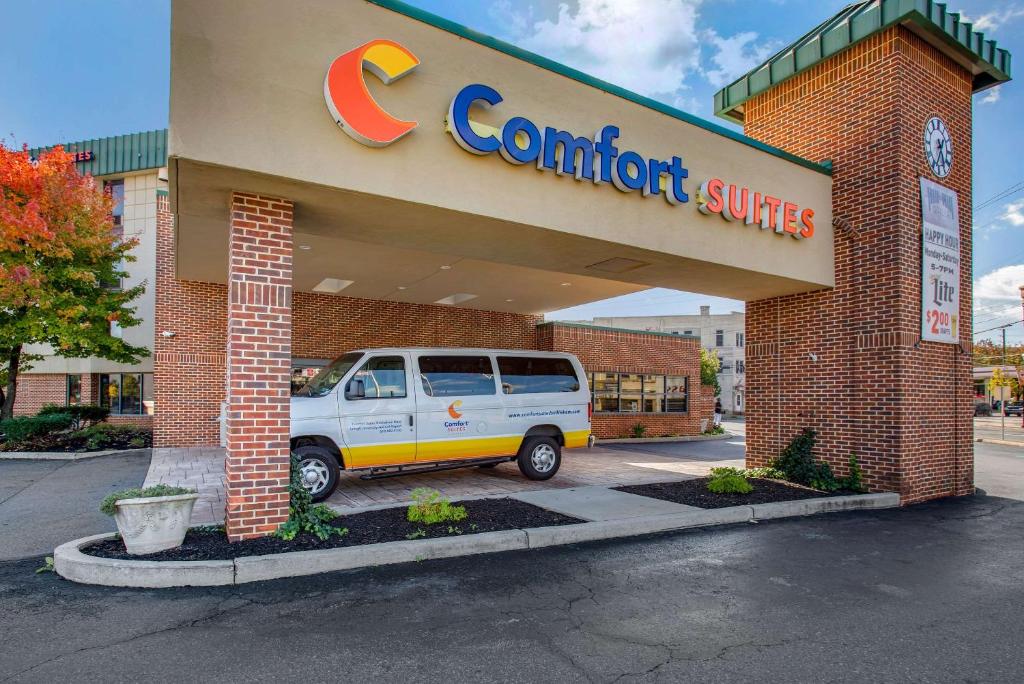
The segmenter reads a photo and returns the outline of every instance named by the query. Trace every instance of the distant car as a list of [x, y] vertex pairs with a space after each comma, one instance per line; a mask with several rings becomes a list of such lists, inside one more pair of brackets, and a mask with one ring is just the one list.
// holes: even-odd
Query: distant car
[[1004, 416], [1024, 416], [1024, 403], [1018, 402], [1012, 402], [1010, 403], [1005, 403], [1003, 409]]
[[987, 402], [975, 403], [975, 409], [974, 416], [992, 416], [992, 410], [991, 406]]

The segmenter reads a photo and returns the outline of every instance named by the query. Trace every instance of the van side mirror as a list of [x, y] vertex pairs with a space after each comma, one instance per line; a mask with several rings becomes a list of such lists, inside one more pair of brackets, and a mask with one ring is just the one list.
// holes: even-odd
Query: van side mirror
[[353, 379], [348, 384], [346, 392], [346, 399], [361, 399], [365, 398], [365, 384], [363, 379]]

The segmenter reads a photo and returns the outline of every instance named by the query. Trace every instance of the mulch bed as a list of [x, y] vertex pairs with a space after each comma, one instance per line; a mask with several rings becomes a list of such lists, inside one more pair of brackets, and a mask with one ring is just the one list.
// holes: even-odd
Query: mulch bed
[[714, 494], [707, 489], [708, 477], [682, 481], [617, 487], [616, 490], [628, 493], [707, 509], [805, 499], [852, 494], [856, 492], [824, 492], [777, 480], [754, 478], [747, 478], [754, 490], [748, 494]]
[[458, 502], [466, 508], [467, 518], [455, 524], [444, 523], [427, 525], [407, 521], [405, 506], [340, 516], [333, 521], [334, 525], [347, 528], [349, 532], [343, 536], [334, 535], [323, 541], [310, 534], [299, 534], [292, 542], [270, 537], [230, 543], [222, 531], [216, 528], [194, 528], [188, 532], [182, 546], [153, 554], [129, 555], [119, 539], [107, 540], [82, 549], [83, 553], [106, 558], [136, 560], [178, 561], [227, 560], [239, 557], [354, 546], [403, 540], [422, 529], [426, 534], [415, 538], [436, 538], [505, 530], [573, 524], [584, 521], [543, 509], [514, 499], [505, 498], [474, 500]]

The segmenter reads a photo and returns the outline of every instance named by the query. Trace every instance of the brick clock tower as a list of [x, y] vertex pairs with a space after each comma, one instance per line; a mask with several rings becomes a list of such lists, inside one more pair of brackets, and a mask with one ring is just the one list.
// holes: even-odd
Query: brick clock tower
[[[805, 427], [817, 431], [816, 455], [845, 475], [850, 456], [855, 453], [871, 490], [898, 491], [904, 503], [973, 492], [972, 287], [972, 162], [971, 145], [972, 93], [1010, 79], [1010, 55], [942, 5], [928, 0], [870, 0], [851, 5], [715, 96], [716, 114], [743, 123], [745, 134], [808, 159], [832, 162], [836, 286], [832, 290], [747, 302], [747, 464], [766, 465]], [[921, 323], [932, 303], [922, 300], [922, 178], [955, 193], [959, 210], [959, 289], [947, 306], [951, 308], [949, 342], [929, 341]], [[957, 224], [950, 219], [949, 232], [955, 242]]]

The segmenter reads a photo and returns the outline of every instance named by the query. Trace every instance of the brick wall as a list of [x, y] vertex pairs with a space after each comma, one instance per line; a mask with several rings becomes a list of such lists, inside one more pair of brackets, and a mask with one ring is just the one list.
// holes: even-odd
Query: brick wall
[[292, 232], [293, 204], [289, 201], [243, 193], [233, 193], [229, 235], [226, 377], [227, 392], [225, 478], [226, 510], [225, 525], [228, 538], [235, 541], [273, 533], [289, 516], [289, 456], [292, 293]]
[[689, 378], [690, 398], [690, 409], [688, 413], [594, 414], [592, 422], [593, 433], [600, 438], [612, 438], [630, 435], [633, 427], [639, 423], [647, 427], [647, 436], [690, 435], [700, 433], [700, 418], [710, 418], [714, 404], [713, 393], [709, 404], [700, 391], [700, 351], [699, 340], [680, 336], [549, 323], [537, 328], [537, 349], [574, 353], [588, 371], [667, 375], [682, 375]]
[[[837, 222], [835, 243], [836, 289], [747, 303], [747, 460], [750, 465], [766, 464], [804, 426], [819, 431], [818, 454], [844, 474], [849, 454], [856, 452], [872, 490], [900, 491], [904, 503], [971, 492], [973, 477], [971, 373], [971, 82], [967, 72], [902, 26], [888, 29], [747, 102], [745, 131], [748, 135], [806, 158], [833, 161], [833, 212]], [[960, 347], [920, 341], [921, 216], [918, 178], [923, 175], [957, 191], [959, 196], [961, 245]], [[932, 178], [924, 156], [923, 132], [927, 119], [938, 114], [949, 124], [955, 154], [952, 172], [945, 180]]]
[[39, 373], [37, 374], [20, 374], [18, 378], [14, 409], [15, 415], [35, 415], [45, 404], [64, 404], [66, 400], [66, 375], [53, 373]]

